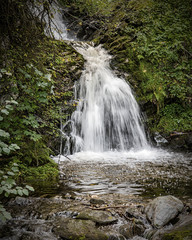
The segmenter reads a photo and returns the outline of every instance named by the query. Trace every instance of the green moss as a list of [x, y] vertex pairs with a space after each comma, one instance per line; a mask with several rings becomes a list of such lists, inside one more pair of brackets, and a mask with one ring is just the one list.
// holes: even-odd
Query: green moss
[[49, 163], [44, 165], [43, 165], [39, 167], [33, 167], [23, 168], [22, 173], [22, 175], [25, 181], [28, 181], [33, 180], [31, 181], [38, 180], [42, 180], [46, 181], [46, 180], [50, 181], [50, 180], [54, 181], [58, 179], [58, 177], [59, 171], [57, 166], [55, 165], [57, 164]]
[[192, 238], [192, 224], [189, 224], [185, 226], [178, 229], [179, 230], [174, 230], [173, 232], [165, 234], [162, 238], [162, 240], [191, 240]]

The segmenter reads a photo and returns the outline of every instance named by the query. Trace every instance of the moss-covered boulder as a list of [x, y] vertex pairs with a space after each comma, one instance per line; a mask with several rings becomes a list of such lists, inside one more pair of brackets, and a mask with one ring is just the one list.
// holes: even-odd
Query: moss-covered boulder
[[63, 219], [53, 228], [53, 232], [57, 235], [61, 237], [62, 239], [81, 240], [107, 240], [108, 238], [109, 237], [98, 229], [96, 227], [94, 222], [90, 220], [67, 219]]
[[91, 210], [87, 210], [80, 212], [80, 214], [75, 218], [79, 219], [90, 220], [98, 224], [99, 225], [105, 225], [112, 224], [117, 222], [117, 219], [111, 215], [111, 213], [105, 211], [93, 210], [95, 211]]

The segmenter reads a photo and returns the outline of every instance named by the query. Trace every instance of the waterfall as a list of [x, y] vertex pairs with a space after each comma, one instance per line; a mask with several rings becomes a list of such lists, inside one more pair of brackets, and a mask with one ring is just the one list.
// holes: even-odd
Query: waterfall
[[29, 2], [29, 6], [31, 11], [33, 15], [41, 19], [38, 20], [45, 22], [44, 23], [45, 25], [44, 30], [45, 34], [50, 37], [52, 37], [58, 40], [67, 40], [71, 41], [76, 40], [76, 38], [74, 34], [70, 31], [68, 31], [67, 27], [64, 21], [62, 14], [63, 10], [56, 1], [53, 2], [50, 7], [51, 8], [46, 11], [45, 12], [44, 6], [44, 2], [42, 1], [36, 1], [36, 0], [33, 2]]
[[[74, 42], [73, 47], [86, 59], [85, 68], [79, 81], [75, 85], [75, 100], [78, 104], [76, 109], [73, 113], [70, 120], [66, 124], [61, 126], [61, 131], [65, 140], [64, 154], [69, 154], [81, 151], [88, 151], [101, 152], [113, 150], [124, 151], [132, 149], [140, 149], [148, 146], [147, 140], [144, 129], [139, 108], [131, 89], [128, 83], [124, 79], [117, 77], [110, 67], [110, 62], [111, 56], [100, 46], [95, 47], [83, 42]], [[60, 11], [55, 11], [54, 20], [56, 27], [64, 33], [60, 36], [65, 40], [72, 40], [67, 37], [66, 30], [67, 29], [60, 15]], [[69, 134], [66, 129], [71, 129]]]
[[[131, 89], [124, 79], [117, 77], [111, 69], [109, 65], [111, 57], [101, 46], [94, 47], [84, 43], [75, 44], [75, 49], [82, 55], [86, 61], [85, 68], [79, 82], [75, 85], [76, 92], [76, 100], [78, 103], [76, 110], [71, 117], [71, 122], [72, 130], [70, 134], [70, 138], [73, 146], [73, 152], [84, 151], [91, 151], [100, 152], [114, 150], [124, 151], [132, 148], [137, 149], [143, 148], [148, 145], [144, 129], [141, 118], [139, 107], [135, 99]], [[69, 153], [70, 146], [67, 147]]]

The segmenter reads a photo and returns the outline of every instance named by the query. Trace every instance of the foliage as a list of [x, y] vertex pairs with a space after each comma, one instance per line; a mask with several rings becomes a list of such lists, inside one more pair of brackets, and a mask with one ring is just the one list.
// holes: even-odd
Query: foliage
[[192, 112], [191, 108], [189, 108], [187, 109], [178, 104], [174, 103], [169, 105], [166, 105], [164, 109], [162, 109], [161, 114], [160, 112], [161, 118], [158, 124], [158, 128], [161, 129], [162, 132], [167, 133], [177, 131], [181, 131], [179, 132], [186, 131], [191, 131], [191, 126]]
[[[8, 154], [12, 151], [14, 151], [18, 149], [20, 149], [20, 147], [16, 144], [15, 143], [7, 144], [8, 140], [10, 137], [10, 133], [2, 129], [0, 129], [0, 156], [2, 156], [4, 154]], [[9, 115], [9, 112], [13, 110], [14, 106], [14, 105], [19, 104], [14, 100], [10, 100], [12, 101], [7, 100], [5, 106], [5, 107], [0, 109], [1, 111], [2, 117], [0, 114], [0, 122], [2, 122], [5, 117], [2, 116], [4, 115]], [[1, 69], [1, 73], [2, 72], [8, 73], [3, 69]]]
[[[53, 0], [48, 1], [18, 0], [8, 0], [1, 4], [0, 8], [1, 20], [0, 27], [2, 34], [0, 37], [1, 46], [0, 44], [0, 77], [1, 81], [0, 86], [0, 100], [2, 105], [0, 117], [0, 142], [1, 140], [0, 149], [1, 152], [0, 161], [1, 168], [7, 166], [11, 161], [15, 161], [20, 165], [23, 176], [27, 177], [26, 173], [34, 177], [40, 176], [41, 171], [37, 169], [37, 176], [35, 173], [35, 167], [41, 167], [48, 171], [43, 171], [43, 179], [54, 178], [59, 174], [56, 165], [52, 163], [50, 155], [59, 153], [60, 130], [60, 121], [65, 121], [74, 107], [72, 105], [70, 101], [73, 94], [73, 84], [80, 74], [78, 71], [83, 65], [82, 57], [70, 46], [63, 42], [56, 41], [44, 35], [45, 17], [49, 16], [50, 24], [52, 19], [51, 8], [51, 4]], [[30, 10], [34, 5], [39, 14], [39, 18]], [[12, 102], [7, 102], [11, 99]], [[13, 150], [18, 149], [18, 151]]]
[[[33, 187], [27, 185], [24, 187], [18, 186], [16, 183], [14, 178], [17, 173], [18, 175], [19, 171], [18, 164], [14, 163], [10, 168], [11, 169], [5, 172], [4, 171], [0, 171], [0, 196], [9, 197], [9, 196], [18, 195], [23, 196], [23, 195], [27, 196], [29, 195], [29, 191], [34, 191]], [[0, 203], [0, 219], [1, 221], [5, 221], [11, 219], [11, 214], [7, 211], [6, 210], [1, 202]]]
[[107, 17], [107, 16], [111, 15], [112, 11], [120, 4], [121, 0], [117, 1], [107, 0], [71, 0], [73, 1], [60, 0], [59, 2], [67, 7], [69, 7], [73, 6], [79, 10], [79, 14], [82, 14], [91, 16], [95, 16], [99, 17], [103, 16]]

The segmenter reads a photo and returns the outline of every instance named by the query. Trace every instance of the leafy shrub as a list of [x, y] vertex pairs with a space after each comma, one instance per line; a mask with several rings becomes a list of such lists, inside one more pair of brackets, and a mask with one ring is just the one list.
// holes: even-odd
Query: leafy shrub
[[[17, 185], [15, 180], [14, 179], [15, 175], [18, 174], [19, 171], [18, 164], [14, 163], [10, 169], [11, 170], [5, 171], [0, 171], [0, 196], [2, 196], [7, 197], [16, 195], [23, 196], [23, 195], [27, 196], [29, 195], [29, 191], [34, 191], [33, 187], [27, 185], [24, 187], [19, 186]], [[1, 221], [5, 221], [11, 219], [11, 214], [7, 211], [6, 210], [1, 202], [0, 203], [0, 219]]]

